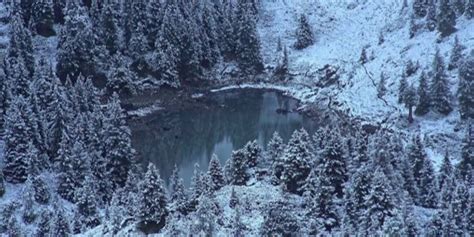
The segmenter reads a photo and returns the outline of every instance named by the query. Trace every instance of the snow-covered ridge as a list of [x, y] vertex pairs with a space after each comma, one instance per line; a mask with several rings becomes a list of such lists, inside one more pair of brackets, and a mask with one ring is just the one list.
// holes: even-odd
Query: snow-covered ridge
[[[265, 62], [270, 65], [274, 64], [278, 39], [289, 48], [289, 62], [290, 72], [296, 76], [295, 82], [305, 84], [314, 83], [315, 78], [305, 76], [307, 71], [314, 71], [328, 64], [340, 67], [342, 83], [347, 86], [337, 91], [329, 91], [341, 106], [353, 116], [376, 122], [390, 122], [407, 133], [418, 132], [427, 137], [438, 137], [447, 134], [446, 145], [455, 151], [463, 133], [456, 132], [459, 127], [459, 116], [456, 97], [451, 99], [456, 108], [449, 116], [443, 117], [432, 115], [421, 117], [415, 117], [415, 123], [409, 126], [403, 119], [409, 114], [404, 106], [397, 103], [399, 81], [407, 61], [411, 60], [420, 65], [420, 70], [408, 78], [408, 82], [417, 85], [421, 70], [430, 71], [436, 49], [438, 49], [448, 64], [455, 35], [466, 48], [464, 55], [474, 48], [474, 20], [467, 20], [464, 16], [457, 18], [456, 26], [457, 31], [449, 37], [440, 38], [437, 31], [429, 32], [424, 25], [424, 19], [415, 19], [419, 29], [413, 38], [409, 39], [410, 17], [412, 13], [412, 1], [408, 0], [405, 8], [402, 0], [368, 1], [313, 1], [263, 0], [259, 29]], [[295, 50], [292, 46], [295, 41], [295, 34], [299, 14], [306, 14], [313, 28], [316, 42], [311, 46], [302, 50]], [[377, 98], [377, 85], [382, 71], [387, 77], [387, 94], [383, 100]], [[448, 72], [453, 97], [457, 96], [458, 74], [456, 69]], [[362, 66], [358, 61], [364, 47], [367, 51], [369, 62]], [[444, 146], [433, 152], [435, 157], [440, 156]], [[380, 35], [383, 35], [384, 42], [379, 44]]]

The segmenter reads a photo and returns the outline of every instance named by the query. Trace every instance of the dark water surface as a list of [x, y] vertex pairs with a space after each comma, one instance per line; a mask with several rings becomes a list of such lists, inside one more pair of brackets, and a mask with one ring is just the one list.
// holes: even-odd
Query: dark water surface
[[242, 148], [248, 141], [256, 139], [264, 147], [277, 130], [286, 142], [289, 138], [293, 131], [303, 127], [310, 132], [315, 131], [318, 126], [313, 120], [293, 111], [297, 108], [298, 102], [291, 98], [284, 96], [280, 93], [249, 89], [220, 92], [212, 94], [207, 98], [210, 102], [205, 105], [197, 103], [193, 106], [178, 111], [161, 111], [146, 123], [133, 129], [133, 145], [145, 162], [151, 161], [157, 165], [163, 178], [168, 179], [175, 163], [179, 166], [183, 180], [188, 185], [193, 174], [194, 164], [198, 163], [202, 170], [206, 170], [212, 154], [216, 154], [223, 164], [230, 157], [232, 150]]

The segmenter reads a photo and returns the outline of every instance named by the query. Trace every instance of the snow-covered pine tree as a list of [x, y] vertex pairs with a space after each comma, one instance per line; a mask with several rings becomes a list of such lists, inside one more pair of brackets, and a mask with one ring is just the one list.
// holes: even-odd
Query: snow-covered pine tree
[[418, 30], [418, 26], [415, 21], [415, 17], [412, 15], [411, 14], [409, 25], [409, 38], [412, 39], [416, 34]]
[[279, 179], [279, 178], [281, 174], [282, 165], [281, 158], [283, 154], [285, 149], [285, 145], [282, 138], [281, 137], [278, 132], [274, 132], [271, 139], [270, 140], [267, 145], [266, 152], [266, 159], [271, 165], [273, 171], [273, 175]]
[[137, 93], [135, 82], [138, 76], [130, 69], [124, 56], [118, 53], [113, 57], [113, 62], [110, 70], [108, 73], [108, 78], [106, 86], [108, 93], [113, 93], [115, 92], [122, 95], [133, 95]]
[[251, 141], [246, 144], [243, 149], [245, 151], [246, 157], [246, 161], [247, 165], [249, 168], [253, 168], [257, 166], [257, 165], [260, 161], [262, 157], [262, 150], [258, 144], [257, 140], [253, 140], [255, 141]]
[[420, 182], [420, 186], [418, 187], [419, 195], [420, 202], [423, 207], [430, 208], [437, 208], [437, 192], [435, 172], [432, 163], [430, 159], [424, 159], [423, 167], [420, 171], [421, 178], [419, 177]]
[[356, 172], [351, 176], [349, 181], [345, 189], [344, 204], [343, 208], [344, 212], [343, 225], [345, 230], [350, 232], [353, 231], [361, 230], [360, 222], [366, 208], [365, 204], [365, 200], [369, 193], [372, 176], [372, 172], [367, 165], [363, 165], [362, 167], [358, 168]]
[[233, 209], [237, 207], [239, 204], [239, 200], [234, 188], [232, 186], [231, 193], [229, 200], [229, 207], [233, 208]]
[[320, 161], [317, 168], [318, 170], [318, 175], [322, 176], [329, 181], [330, 185], [332, 185], [334, 193], [331, 194], [338, 198], [342, 198], [344, 194], [344, 185], [348, 178], [346, 162], [344, 158], [344, 151], [342, 145], [340, 141], [340, 136], [341, 136], [339, 132], [332, 132], [330, 135], [323, 152]]
[[65, 212], [60, 208], [62, 207], [54, 207], [55, 211], [53, 220], [51, 228], [51, 235], [56, 236], [69, 236], [71, 233], [69, 221], [69, 217], [63, 213]]
[[168, 215], [167, 205], [166, 194], [163, 181], [160, 177], [159, 173], [156, 167], [151, 162], [148, 166], [148, 169], [143, 180], [139, 184], [140, 189], [138, 205], [139, 205], [138, 211], [139, 227], [140, 229], [145, 230], [147, 227], [159, 225], [161, 229], [164, 225], [166, 216]]
[[426, 156], [427, 156], [425, 152], [423, 143], [421, 139], [420, 135], [417, 135], [413, 136], [412, 141], [408, 149], [408, 158], [411, 164], [411, 168], [413, 171], [413, 175], [415, 179], [415, 184], [418, 189], [421, 185], [421, 180], [422, 174], [421, 170], [423, 169], [425, 162]]
[[237, 59], [238, 64], [240, 69], [244, 75], [255, 75], [261, 73], [264, 69], [263, 61], [260, 50], [260, 42], [257, 33], [256, 21], [251, 4], [245, 1], [240, 1], [237, 7], [235, 28], [235, 32], [237, 36], [236, 52], [239, 52]]
[[302, 194], [304, 190], [302, 190], [303, 185], [311, 170], [311, 164], [313, 157], [309, 147], [309, 136], [307, 132], [303, 129], [294, 132], [292, 135], [282, 158], [283, 162], [283, 171], [281, 176], [281, 180], [284, 185], [285, 189], [291, 193]]
[[51, 194], [47, 183], [45, 182], [43, 177], [38, 175], [32, 177], [30, 176], [32, 180], [32, 182], [34, 193], [34, 200], [39, 203], [42, 204], [48, 204], [51, 197]]
[[6, 192], [5, 187], [3, 173], [4, 172], [0, 172], [0, 198], [3, 197], [3, 196], [5, 193]]
[[301, 14], [299, 18], [298, 27], [296, 31], [296, 40], [297, 40], [294, 45], [295, 48], [300, 50], [306, 48], [310, 46], [314, 43], [314, 36], [312, 28], [308, 21], [308, 20], [305, 14]]
[[338, 209], [335, 202], [336, 199], [334, 186], [329, 178], [318, 172], [318, 176], [314, 175], [312, 176], [313, 180], [307, 180], [312, 184], [308, 187], [314, 190], [307, 190], [307, 192], [312, 193], [312, 200], [307, 196], [308, 206], [308, 214], [314, 222], [310, 224], [311, 226], [310, 234], [316, 234], [321, 230], [328, 231], [328, 232], [341, 225], [341, 218], [338, 213]]
[[429, 0], [427, 3], [427, 13], [426, 22], [426, 26], [429, 31], [433, 31], [435, 30], [438, 23], [437, 16], [437, 11], [436, 4], [434, 0]]
[[192, 232], [202, 236], [213, 236], [217, 225], [216, 221], [218, 216], [218, 208], [213, 197], [208, 195], [203, 195], [200, 199], [197, 208], [196, 213], [195, 220], [192, 227]]
[[269, 203], [265, 211], [264, 216], [264, 220], [260, 230], [260, 235], [265, 236], [270, 236], [279, 235], [288, 236], [297, 234], [301, 230], [299, 224], [292, 212], [292, 209], [287, 200], [283, 200]]
[[417, 92], [418, 96], [418, 101], [414, 113], [419, 116], [422, 116], [428, 113], [430, 109], [430, 102], [431, 102], [429, 90], [428, 79], [424, 71], [422, 71], [420, 75], [418, 88]]
[[51, 221], [52, 214], [51, 211], [44, 209], [46, 210], [42, 210], [39, 216], [39, 220], [38, 225], [35, 232], [35, 236], [50, 236], [52, 224]]
[[102, 10], [100, 13], [100, 27], [101, 29], [99, 35], [109, 53], [112, 55], [116, 53], [121, 47], [121, 43], [119, 39], [119, 31], [115, 17], [114, 7], [112, 3], [108, 2], [105, 2]]
[[39, 0], [33, 2], [32, 7], [32, 23], [34, 27], [37, 34], [47, 37], [52, 36], [56, 34], [53, 27], [54, 23], [53, 1], [49, 0]]
[[211, 159], [209, 163], [208, 174], [210, 178], [211, 183], [211, 187], [210, 188], [215, 191], [217, 191], [223, 187], [226, 183], [225, 182], [224, 172], [219, 160], [215, 154], [214, 154]]
[[456, 35], [454, 40], [454, 44], [452, 50], [451, 49], [450, 61], [448, 65], [448, 70], [450, 70], [457, 69], [460, 65], [462, 63], [463, 55], [463, 51], [465, 48], [459, 41], [459, 39], [457, 35]]
[[438, 185], [438, 190], [441, 191], [448, 180], [452, 178], [454, 174], [454, 169], [452, 164], [450, 160], [450, 156], [448, 150], [446, 150], [445, 155], [443, 159], [442, 163], [439, 170], [438, 179], [437, 177]]
[[437, 49], [434, 57], [433, 66], [433, 71], [431, 83], [431, 89], [430, 87], [431, 95], [432, 107], [435, 112], [446, 115], [450, 113], [453, 110], [451, 104], [451, 95], [449, 86], [449, 82], [446, 74], [444, 60], [440, 54], [439, 49]]
[[468, 209], [465, 211], [467, 211], [466, 220], [466, 224], [465, 224], [467, 228], [468, 234], [472, 236], [473, 234], [474, 236], [474, 193], [472, 192], [470, 192], [469, 199]]
[[86, 9], [79, 3], [75, 1], [68, 1], [65, 10], [67, 16], [63, 27], [59, 35], [57, 58], [56, 72], [59, 78], [64, 81], [69, 75], [73, 83], [80, 74], [86, 77], [93, 74], [95, 70], [94, 57], [94, 39], [91, 24], [91, 22]]
[[359, 59], [359, 63], [364, 64], [368, 62], [368, 58], [366, 50], [366, 46], [365, 45], [362, 49]]
[[148, 40], [150, 46], [153, 46], [159, 33], [162, 21], [163, 8], [162, 3], [160, 0], [151, 0], [147, 2], [146, 11], [146, 28]]
[[459, 81], [458, 96], [461, 118], [462, 120], [474, 119], [474, 106], [472, 106], [474, 103], [474, 54], [471, 54], [461, 66], [459, 72]]
[[454, 0], [449, 4], [451, 4], [456, 14], [456, 17], [459, 17], [463, 15], [465, 11], [466, 4], [466, 0]]
[[380, 79], [377, 85], [377, 95], [379, 98], [383, 98], [387, 92], [386, 83], [386, 77], [384, 73], [382, 72], [381, 71]]
[[424, 17], [427, 13], [427, 8], [426, 1], [422, 0], [414, 0], [412, 6], [414, 12], [417, 17]]
[[24, 98], [28, 98], [30, 94], [29, 86], [30, 86], [31, 77], [30, 77], [24, 62], [21, 57], [7, 57], [5, 60], [5, 70], [7, 82], [7, 96], [8, 94], [7, 101], [7, 106], [11, 101], [13, 96], [23, 96]]
[[374, 173], [372, 178], [370, 190], [368, 195], [365, 199], [365, 205], [367, 209], [365, 213], [362, 217], [362, 222], [369, 234], [370, 233], [374, 233], [379, 230], [390, 217], [394, 216], [397, 205], [394, 198], [394, 194], [390, 186], [385, 184], [390, 183], [385, 175], [381, 170], [377, 169]]
[[109, 102], [105, 113], [104, 128], [104, 132], [103, 137], [105, 146], [103, 151], [105, 155], [106, 162], [106, 170], [113, 188], [115, 189], [124, 185], [127, 179], [127, 175], [131, 165], [134, 161], [134, 151], [131, 144], [131, 132], [126, 123], [125, 116], [120, 104], [120, 100], [117, 94], [115, 92]]
[[278, 57], [277, 58], [277, 64], [274, 70], [274, 75], [280, 79], [281, 80], [287, 77], [289, 73], [289, 67], [288, 50], [286, 46], [285, 46], [282, 51], [277, 51], [280, 52]]
[[76, 203], [82, 224], [87, 228], [92, 228], [100, 224], [99, 212], [94, 189], [94, 181], [92, 176], [87, 175], [81, 185], [77, 190], [76, 188], [75, 197], [75, 203]]
[[[124, 3], [122, 14], [123, 26], [122, 25], [125, 43], [128, 46], [130, 42], [135, 33], [135, 37], [139, 37], [145, 39], [143, 47], [149, 46], [145, 36], [145, 29], [147, 25], [147, 1], [132, 1]], [[173, 6], [177, 3], [172, 3]], [[135, 31], [139, 28], [139, 31]]]
[[437, 28], [443, 38], [450, 35], [454, 32], [456, 31], [455, 24], [456, 26], [456, 15], [451, 4], [449, 0], [440, 0], [439, 3], [439, 7], [437, 17]]
[[403, 103], [404, 101], [405, 90], [407, 89], [408, 85], [407, 77], [405, 72], [403, 72], [400, 78], [400, 81], [398, 91], [398, 103]]
[[465, 15], [467, 19], [471, 19], [474, 18], [474, 0], [467, 0], [466, 3], [465, 11]]
[[9, 58], [13, 57], [23, 62], [28, 71], [29, 76], [33, 75], [35, 62], [34, 55], [34, 51], [32, 43], [32, 37], [30, 32], [25, 26], [24, 22], [18, 12], [12, 16], [10, 24], [10, 43], [8, 48], [6, 57]]
[[58, 153], [58, 162], [56, 166], [58, 171], [57, 178], [57, 182], [58, 186], [57, 191], [60, 196], [65, 199], [71, 202], [74, 202], [75, 192], [79, 188], [83, 181], [85, 169], [85, 162], [89, 159], [88, 154], [81, 141], [77, 140], [73, 142], [68, 140], [67, 135], [64, 135], [62, 139]]
[[413, 107], [416, 105], [417, 99], [418, 101], [416, 89], [414, 88], [413, 84], [410, 84], [404, 91], [403, 99], [404, 101], [403, 102], [406, 108], [408, 108], [408, 122], [411, 123], [414, 121], [413, 116]]
[[246, 154], [244, 150], [238, 150], [232, 152], [232, 156], [231, 157], [228, 161], [228, 165], [225, 165], [230, 169], [226, 172], [229, 174], [228, 179], [229, 184], [234, 185], [245, 185], [249, 179], [250, 177], [247, 171], [248, 168], [246, 158]]
[[456, 187], [451, 204], [453, 212], [454, 222], [457, 228], [456, 232], [457, 232], [458, 235], [462, 235], [467, 228], [466, 223], [466, 216], [468, 212], [469, 204], [469, 192], [470, 192], [463, 181], [461, 181], [457, 183]]
[[461, 159], [456, 168], [457, 168], [457, 175], [460, 177], [458, 178], [464, 180], [470, 175], [470, 171], [472, 174], [472, 167], [474, 167], [474, 141], [472, 132], [473, 128], [474, 125], [469, 125], [468, 129], [467, 130], [466, 135], [462, 142]]
[[12, 99], [12, 102], [6, 113], [4, 126], [5, 130], [5, 141], [3, 159], [3, 174], [6, 181], [12, 183], [22, 183], [26, 181], [28, 174], [29, 165], [32, 164], [32, 159], [37, 159], [37, 151], [32, 143], [31, 139], [34, 135], [35, 127], [31, 120], [33, 118], [33, 114], [29, 105], [25, 99], [21, 96]]

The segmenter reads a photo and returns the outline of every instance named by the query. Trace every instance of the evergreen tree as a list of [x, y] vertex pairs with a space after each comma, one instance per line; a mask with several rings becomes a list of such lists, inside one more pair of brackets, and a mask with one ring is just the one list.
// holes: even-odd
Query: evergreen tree
[[34, 176], [36, 177], [32, 177], [32, 183], [34, 190], [34, 197], [35, 201], [41, 204], [48, 204], [51, 197], [51, 194], [48, 186], [41, 176]]
[[334, 195], [339, 198], [342, 198], [344, 194], [344, 184], [347, 180], [347, 167], [344, 159], [344, 155], [342, 145], [339, 140], [341, 135], [338, 133], [332, 133], [330, 136], [322, 155], [320, 162], [318, 166], [318, 175], [322, 176], [329, 181], [330, 185], [334, 188]]
[[120, 49], [120, 45], [118, 29], [115, 17], [115, 15], [112, 3], [104, 3], [104, 6], [100, 14], [100, 24], [101, 30], [99, 35], [109, 53], [112, 55], [116, 53]]
[[364, 64], [368, 62], [368, 58], [366, 50], [366, 47], [363, 47], [361, 53], [359, 60], [359, 63]]
[[390, 186], [385, 185], [390, 182], [388, 181], [386, 175], [380, 170], [376, 170], [373, 177], [370, 190], [368, 195], [365, 200], [365, 205], [367, 208], [365, 215], [363, 217], [363, 224], [367, 229], [370, 233], [379, 230], [390, 217], [394, 216], [396, 207], [393, 190], [390, 189]]
[[411, 168], [413, 171], [413, 175], [415, 179], [415, 183], [417, 188], [420, 188], [421, 184], [422, 170], [424, 166], [426, 157], [427, 156], [424, 149], [424, 145], [423, 144], [420, 136], [418, 135], [417, 135], [413, 137], [412, 142], [409, 147], [408, 154], [408, 160], [409, 158], [411, 164]]
[[53, 27], [54, 23], [53, 1], [48, 0], [39, 0], [33, 2], [32, 7], [32, 21], [35, 28], [37, 34], [47, 37], [55, 35], [55, 32]]
[[23, 236], [23, 232], [21, 227], [18, 223], [17, 219], [15, 216], [11, 216], [9, 220], [8, 221], [6, 233], [7, 236], [18, 237], [19, 237]]
[[461, 119], [465, 120], [470, 118], [474, 120], [474, 109], [472, 105], [474, 104], [474, 55], [471, 54], [467, 60], [461, 65], [459, 72], [459, 80], [458, 97], [460, 109]]
[[439, 190], [443, 190], [443, 189], [446, 184], [446, 182], [453, 177], [454, 173], [454, 169], [451, 163], [450, 158], [448, 151], [446, 151], [445, 155], [442, 162], [441, 166], [439, 170], [438, 181], [438, 188]]
[[58, 167], [59, 173], [57, 177], [58, 179], [58, 187], [57, 191], [60, 196], [68, 201], [75, 202], [75, 195], [76, 191], [81, 185], [84, 179], [84, 172], [86, 171], [85, 162], [89, 160], [88, 154], [83, 145], [82, 142], [77, 140], [73, 143], [67, 140], [65, 134], [60, 145], [58, 160], [59, 158]]
[[108, 92], [111, 93], [115, 92], [119, 94], [132, 95], [136, 94], [135, 81], [137, 76], [128, 66], [125, 59], [122, 55], [118, 53], [114, 56], [112, 65], [111, 69], [108, 74], [108, 78], [106, 86]]
[[466, 5], [466, 1], [464, 0], [454, 0], [451, 2], [453, 9], [454, 7], [455, 14], [456, 12], [456, 17], [462, 16], [464, 14]]
[[414, 84], [410, 84], [404, 91], [403, 99], [404, 101], [403, 102], [408, 109], [409, 111], [408, 115], [408, 119], [409, 123], [412, 123], [414, 119], [413, 118], [413, 106], [415, 106], [417, 101], [417, 97], [416, 90], [413, 85]]
[[229, 201], [229, 207], [233, 208], [233, 209], [237, 207], [238, 204], [239, 206], [239, 200], [237, 196], [234, 188], [232, 187], [231, 191], [231, 195]]
[[309, 136], [306, 131], [302, 129], [294, 132], [288, 144], [284, 154], [282, 158], [283, 162], [283, 171], [281, 177], [283, 183], [286, 190], [292, 193], [302, 194], [302, 189], [305, 180], [309, 174], [311, 170], [310, 163], [312, 159], [312, 155], [309, 148], [310, 144], [308, 144]]
[[466, 3], [465, 11], [465, 15], [467, 19], [472, 19], [474, 16], [474, 0], [467, 0]]
[[148, 166], [148, 169], [145, 175], [143, 180], [139, 184], [140, 189], [139, 200], [139, 206], [137, 216], [138, 214], [140, 228], [143, 229], [151, 225], [151, 226], [160, 224], [160, 225], [164, 224], [165, 219], [167, 215], [167, 203], [165, 189], [163, 180], [161, 179], [157, 169], [151, 162]]
[[75, 200], [78, 210], [78, 211], [81, 216], [81, 221], [84, 226], [88, 228], [92, 228], [100, 224], [99, 214], [94, 189], [94, 179], [90, 176], [86, 176], [81, 186], [76, 190], [75, 195]]
[[413, 3], [412, 7], [414, 12], [417, 17], [424, 17], [427, 13], [427, 8], [426, 4], [424, 0], [414, 0]]
[[165, 37], [161, 34], [157, 36], [154, 47], [161, 50], [152, 51], [150, 62], [149, 64], [151, 65], [158, 79], [166, 81], [170, 83], [179, 83], [178, 68], [178, 51], [172, 43], [169, 38]]
[[470, 175], [470, 172], [472, 172], [472, 167], [474, 167], [474, 141], [472, 131], [473, 130], [472, 126], [474, 126], [474, 125], [469, 125], [468, 130], [466, 134], [466, 136], [463, 140], [461, 154], [461, 159], [457, 166], [457, 173], [460, 179], [462, 180], [466, 179], [466, 177]]
[[278, 183], [281, 177], [281, 175], [283, 171], [283, 162], [282, 158], [285, 150], [285, 145], [283, 142], [283, 140], [277, 132], [275, 132], [269, 142], [267, 146], [267, 150], [266, 154], [267, 158], [270, 162], [272, 170], [272, 179], [274, 179], [275, 183]]
[[450, 35], [454, 32], [456, 31], [455, 24], [456, 26], [456, 15], [451, 5], [449, 0], [440, 0], [439, 6], [439, 10], [437, 16], [437, 28], [443, 38]]
[[424, 163], [422, 168], [420, 171], [421, 177], [419, 178], [420, 182], [420, 186], [418, 187], [419, 191], [419, 196], [422, 206], [429, 208], [437, 208], [437, 194], [436, 180], [433, 166], [430, 159], [424, 159]]
[[454, 43], [451, 53], [450, 60], [448, 67], [448, 70], [452, 70], [458, 68], [460, 65], [462, 61], [462, 56], [463, 58], [462, 52], [465, 48], [462, 44], [461, 45], [457, 36], [455, 36]]
[[0, 198], [2, 198], [5, 193], [6, 189], [5, 191], [5, 187], [3, 173], [4, 172], [0, 172]]
[[280, 79], [284, 79], [289, 73], [288, 50], [286, 46], [283, 49], [282, 54], [281, 52], [279, 57], [278, 55], [277, 64], [274, 70], [274, 75], [280, 78]]
[[87, 13], [86, 9], [78, 3], [74, 1], [69, 1], [66, 7], [65, 20], [64, 27], [60, 32], [58, 45], [57, 62], [56, 71], [59, 78], [64, 81], [69, 76], [74, 82], [79, 75], [88, 76], [94, 74], [95, 69], [94, 56], [94, 39], [90, 20]]
[[437, 17], [437, 13], [436, 4], [434, 0], [430, 0], [427, 2], [428, 6], [426, 24], [426, 26], [430, 32], [435, 30], [438, 23]]
[[236, 31], [237, 39], [236, 52], [239, 52], [237, 60], [240, 69], [244, 75], [253, 75], [261, 73], [264, 69], [263, 61], [260, 52], [260, 42], [257, 33], [256, 23], [251, 4], [244, 1], [240, 1], [237, 7], [236, 20]]
[[246, 156], [245, 152], [242, 150], [236, 150], [238, 151], [233, 151], [231, 158], [228, 160], [228, 164], [230, 164], [226, 166], [229, 167], [228, 174], [229, 172], [229, 176], [228, 178], [229, 184], [234, 185], [245, 185], [246, 183], [249, 179], [249, 175], [247, 171], [248, 167], [247, 168]]
[[466, 223], [466, 216], [468, 212], [469, 204], [469, 190], [464, 183], [465, 182], [459, 182], [457, 185], [453, 196], [452, 203], [451, 202], [453, 212], [454, 222], [457, 228], [456, 232], [457, 232], [458, 235], [462, 235], [467, 228]]
[[310, 25], [306, 16], [307, 15], [301, 14], [299, 18], [298, 29], [297, 27], [296, 36], [297, 40], [295, 43], [294, 47], [297, 49], [303, 49], [310, 46], [314, 43], [314, 38], [313, 31]]
[[431, 92], [432, 106], [433, 110], [437, 112], [445, 115], [449, 114], [452, 110], [452, 108], [450, 100], [451, 96], [449, 88], [449, 84], [447, 76], [445, 71], [445, 67], [443, 59], [438, 49], [437, 48], [433, 63], [433, 73], [430, 90]]
[[200, 200], [196, 212], [196, 220], [193, 224], [192, 228], [192, 232], [204, 236], [213, 236], [215, 231], [216, 226], [217, 212], [217, 206], [213, 197], [207, 195], [203, 195]]
[[208, 170], [208, 174], [211, 179], [211, 188], [213, 191], [217, 191], [222, 188], [225, 184], [224, 174], [223, 169], [221, 165], [219, 160], [216, 155], [213, 155], [210, 161]]
[[7, 182], [16, 183], [22, 183], [26, 181], [28, 173], [28, 168], [34, 158], [36, 160], [37, 150], [33, 145], [31, 139], [34, 135], [34, 124], [31, 120], [33, 117], [31, 109], [25, 99], [21, 96], [13, 99], [12, 103], [6, 113], [4, 126], [5, 130], [4, 161], [3, 170], [3, 174]]
[[35, 234], [35, 236], [41, 237], [45, 237], [50, 236], [51, 230], [51, 212], [47, 210], [43, 210], [40, 215], [39, 223], [38, 224]]
[[283, 200], [270, 203], [266, 209], [264, 216], [264, 220], [260, 230], [260, 235], [265, 236], [274, 236], [276, 235], [289, 236], [297, 234], [299, 232], [300, 228], [297, 221], [292, 213], [292, 210], [287, 201]]
[[258, 163], [261, 159], [262, 154], [262, 150], [258, 144], [257, 140], [253, 140], [255, 141], [248, 142], [244, 147], [243, 150], [245, 151], [246, 157], [247, 166], [250, 168], [256, 167]]
[[412, 39], [416, 34], [418, 29], [418, 25], [416, 23], [413, 15], [411, 15], [409, 25], [409, 38]]
[[379, 82], [377, 86], [377, 96], [380, 98], [384, 97], [387, 92], [386, 83], [386, 77], [384, 73], [382, 72], [380, 76], [380, 78]]
[[117, 94], [114, 93], [107, 106], [107, 111], [105, 112], [104, 131], [103, 137], [104, 141], [104, 154], [106, 161], [106, 169], [109, 176], [109, 180], [112, 184], [112, 187], [115, 189], [124, 185], [127, 179], [127, 175], [131, 165], [133, 163], [134, 151], [131, 144], [131, 133], [126, 123], [125, 116], [120, 104], [120, 100]]
[[157, 0], [151, 0], [147, 2], [146, 11], [146, 25], [148, 41], [149, 41], [151, 46], [153, 45], [155, 41], [158, 36], [160, 30], [162, 19], [162, 15], [163, 7], [161, 1]]
[[69, 221], [67, 216], [65, 214], [64, 216], [64, 211], [59, 207], [55, 206], [55, 212], [52, 224], [51, 231], [51, 235], [61, 237], [65, 237], [70, 235], [71, 234]]
[[24, 62], [21, 57], [7, 57], [5, 63], [5, 70], [7, 82], [8, 89], [7, 98], [7, 105], [14, 99], [10, 97], [19, 96], [23, 96], [24, 98], [28, 98], [30, 94], [29, 85], [30, 87], [30, 79], [31, 79], [27, 70]]
[[473, 234], [474, 236], [474, 193], [472, 192], [470, 192], [469, 199], [469, 203], [467, 211], [466, 219], [466, 223], [465, 224], [467, 228], [468, 234], [472, 236]]
[[175, 164], [175, 167], [171, 176], [170, 177], [169, 185], [170, 201], [171, 210], [177, 211], [184, 211], [184, 210], [187, 200], [185, 189], [182, 178], [179, 177], [179, 170], [177, 166]]
[[398, 97], [398, 103], [403, 103], [404, 101], [405, 90], [406, 90], [408, 86], [408, 82], [405, 73], [403, 73], [400, 79], [399, 87], [398, 92], [399, 92]]
[[24, 22], [19, 14], [13, 14], [10, 25], [10, 41], [6, 56], [9, 58], [13, 57], [20, 61], [23, 61], [25, 66], [28, 71], [29, 76], [33, 75], [35, 62], [34, 55], [34, 51], [32, 43], [32, 37], [30, 32], [25, 26]]
[[430, 97], [428, 81], [427, 77], [424, 71], [422, 71], [420, 75], [419, 82], [418, 91], [417, 89], [418, 98], [418, 102], [415, 109], [414, 113], [419, 116], [422, 116], [428, 113], [430, 109]]
[[310, 230], [313, 235], [317, 230], [322, 229], [329, 231], [337, 227], [341, 224], [341, 219], [338, 213], [337, 207], [335, 202], [336, 196], [334, 195], [335, 191], [334, 185], [332, 184], [330, 179], [322, 174], [318, 173], [318, 176], [315, 175], [311, 176], [313, 179], [307, 181], [312, 183], [310, 190], [306, 190], [311, 194], [310, 198], [307, 197], [308, 207], [309, 205], [308, 213], [314, 221], [311, 229], [317, 229], [315, 230]]

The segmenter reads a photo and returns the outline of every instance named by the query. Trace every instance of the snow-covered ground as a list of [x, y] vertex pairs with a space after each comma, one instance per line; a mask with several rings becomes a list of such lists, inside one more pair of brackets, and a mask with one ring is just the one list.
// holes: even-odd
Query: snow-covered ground
[[[448, 64], [451, 50], [456, 35], [465, 47], [464, 56], [474, 49], [474, 20], [467, 20], [463, 17], [458, 18], [456, 27], [458, 31], [451, 36], [441, 39], [436, 31], [431, 32], [424, 28], [424, 19], [417, 19], [420, 28], [414, 38], [409, 39], [409, 23], [412, 1], [408, 0], [408, 7], [404, 8], [401, 0], [368, 1], [356, 0], [334, 1], [298, 0], [263, 0], [259, 26], [264, 59], [267, 64], [274, 65], [278, 39], [289, 48], [290, 72], [296, 76], [295, 81], [306, 85], [314, 83], [315, 78], [308, 75], [327, 64], [340, 67], [342, 88], [321, 90], [318, 96], [309, 97], [316, 102], [330, 96], [340, 104], [342, 110], [347, 111], [353, 116], [373, 122], [387, 121], [390, 125], [407, 133], [419, 132], [428, 140], [437, 142], [431, 148], [430, 154], [437, 164], [445, 149], [450, 147], [452, 154], [457, 154], [460, 141], [464, 133], [459, 124], [459, 114], [457, 108], [448, 116], [444, 117], [433, 115], [415, 118], [416, 122], [410, 125], [405, 122], [408, 111], [401, 105], [397, 103], [399, 81], [407, 61], [418, 62], [422, 70], [430, 71], [434, 55], [437, 48]], [[314, 45], [302, 50], [296, 50], [291, 47], [295, 41], [295, 34], [300, 14], [306, 14], [312, 25], [316, 40]], [[383, 71], [387, 78], [387, 94], [383, 100], [377, 98], [376, 86]], [[453, 96], [453, 103], [457, 106], [456, 94], [458, 81], [456, 70], [448, 72]], [[358, 61], [364, 46], [370, 60], [363, 67]], [[408, 82], [417, 85], [421, 69], [415, 74], [409, 77]], [[380, 33], [384, 39], [383, 44], [378, 44]], [[290, 90], [300, 93], [300, 88]]]

